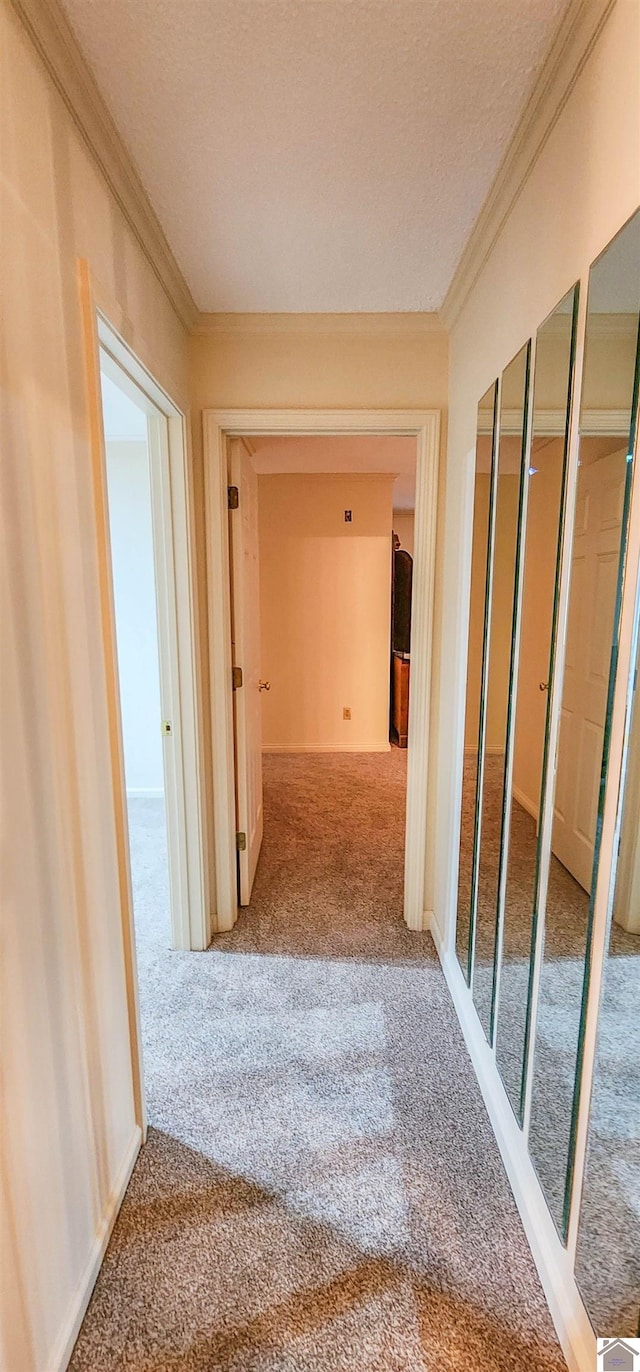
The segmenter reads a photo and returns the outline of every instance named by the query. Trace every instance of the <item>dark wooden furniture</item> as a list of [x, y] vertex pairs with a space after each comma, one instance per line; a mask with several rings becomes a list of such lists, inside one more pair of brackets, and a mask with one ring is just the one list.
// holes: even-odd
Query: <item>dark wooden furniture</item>
[[393, 730], [398, 745], [402, 748], [407, 748], [410, 665], [409, 659], [394, 652], [393, 657]]

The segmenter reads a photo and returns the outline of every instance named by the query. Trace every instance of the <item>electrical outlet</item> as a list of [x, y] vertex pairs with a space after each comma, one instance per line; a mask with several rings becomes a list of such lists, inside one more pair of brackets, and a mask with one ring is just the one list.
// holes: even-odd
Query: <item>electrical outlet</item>
[[350, 707], [343, 707], [343, 720], [351, 720], [351, 711]]
[[345, 522], [352, 523], [352, 510], [344, 510], [344, 516]]

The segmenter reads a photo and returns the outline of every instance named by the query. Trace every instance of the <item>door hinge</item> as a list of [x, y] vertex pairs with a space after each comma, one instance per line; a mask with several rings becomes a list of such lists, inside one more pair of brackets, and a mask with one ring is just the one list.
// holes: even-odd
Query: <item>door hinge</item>
[[236, 835], [236, 846], [239, 851], [246, 851], [246, 834], [243, 832], [237, 832]]
[[243, 673], [241, 667], [234, 666], [232, 669], [232, 686], [234, 690], [243, 686]]
[[228, 487], [228, 508], [232, 510], [239, 508], [239, 492], [238, 487], [233, 485]]

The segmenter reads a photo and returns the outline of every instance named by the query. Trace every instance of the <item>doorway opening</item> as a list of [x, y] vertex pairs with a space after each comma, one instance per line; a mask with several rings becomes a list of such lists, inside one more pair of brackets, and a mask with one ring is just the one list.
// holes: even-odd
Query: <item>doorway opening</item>
[[[123, 790], [130, 800], [158, 800], [164, 795], [168, 929], [167, 947], [195, 951], [207, 948], [211, 933], [204, 791], [203, 743], [199, 689], [199, 652], [195, 596], [193, 499], [185, 417], [109, 323], [99, 312], [94, 351], [102, 454], [97, 478], [105, 527], [105, 596], [108, 602], [109, 676], [116, 695], [117, 735]], [[122, 438], [124, 418], [118, 431], [117, 410], [136, 426], [133, 451], [116, 447], [108, 427]]]
[[85, 325], [102, 610], [112, 767], [115, 833], [120, 879], [121, 913], [135, 1107], [143, 1141], [147, 1132], [147, 1093], [154, 1122], [166, 1052], [158, 1039], [163, 970], [173, 961], [173, 950], [204, 950], [211, 937], [198, 675], [197, 619], [193, 570], [193, 505], [185, 417], [96, 307], [87, 266], [81, 263], [81, 295]]
[[[113, 813], [120, 885], [120, 903], [136, 1117], [146, 1138], [146, 1106], [142, 1072], [142, 1029], [151, 1025], [160, 998], [154, 992], [152, 973], [174, 958], [172, 950], [205, 950], [211, 938], [198, 669], [197, 614], [193, 569], [193, 504], [185, 417], [95, 305], [90, 273], [83, 262], [80, 274], [88, 379], [106, 684], [113, 779]], [[154, 1046], [146, 1058], [146, 1087], [154, 1070]], [[140, 1014], [145, 998], [152, 1015]]]
[[[230, 929], [250, 894], [262, 837], [263, 756], [304, 755], [304, 771], [316, 769], [318, 786], [308, 777], [309, 790], [317, 794], [322, 766], [344, 754], [390, 754], [391, 613], [394, 486], [400, 472], [415, 473], [414, 549], [417, 571], [411, 616], [414, 705], [408, 719], [403, 919], [414, 930], [425, 928], [425, 891], [430, 669], [439, 416], [368, 412], [209, 412], [205, 415], [214, 804], [218, 930]], [[284, 766], [268, 761], [269, 770], [280, 773]], [[344, 793], [345, 813], [353, 802]], [[291, 789], [281, 777], [285, 795]]]
[[172, 723], [164, 717], [161, 702], [158, 577], [156, 567], [160, 552], [157, 530], [159, 497], [157, 463], [152, 460], [148, 428], [149, 414], [127, 384], [121, 369], [101, 352], [101, 386], [118, 673], [134, 917], [138, 958], [146, 958], [173, 943], [163, 744]]
[[401, 865], [405, 816], [406, 755], [390, 759], [389, 716], [398, 715], [394, 745], [406, 751], [410, 634], [404, 566], [411, 555], [393, 552], [394, 498], [400, 478], [408, 505], [415, 488], [415, 439], [409, 437], [315, 436], [231, 438], [228, 445], [230, 575], [234, 692], [235, 780], [240, 906], [249, 904], [263, 835], [265, 793], [282, 813], [282, 793], [307, 794], [305, 810], [323, 819], [327, 850], [338, 832], [346, 839], [347, 816], [361, 809], [360, 853], [366, 845], [367, 819], [377, 814], [390, 839], [389, 864]]

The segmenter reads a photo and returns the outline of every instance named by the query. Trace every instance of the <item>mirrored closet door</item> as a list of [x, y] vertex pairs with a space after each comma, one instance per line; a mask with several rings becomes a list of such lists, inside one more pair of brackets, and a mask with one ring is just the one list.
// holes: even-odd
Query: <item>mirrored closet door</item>
[[593, 267], [590, 275], [580, 425], [579, 459], [575, 479], [575, 506], [572, 535], [567, 545], [569, 587], [560, 692], [560, 710], [550, 842], [546, 852], [546, 897], [544, 909], [544, 953], [537, 996], [529, 1148], [558, 1229], [566, 1235], [572, 1175], [575, 1124], [579, 1096], [582, 1014], [598, 856], [598, 827], [608, 766], [608, 733], [613, 695], [633, 465], [631, 426], [637, 362], [638, 310], [616, 312], [615, 305], [632, 303], [625, 293], [625, 278], [633, 259], [630, 250], [638, 240], [634, 220]]
[[589, 1134], [578, 1229], [576, 1277], [596, 1330], [614, 1330], [622, 1336], [640, 1337], [640, 688], [638, 684], [640, 657], [636, 638], [629, 719], [625, 783], [621, 794], [619, 843], [613, 900], [606, 944], [589, 1123]]
[[548, 719], [549, 683], [553, 668], [558, 575], [563, 525], [577, 291], [572, 289], [538, 331], [536, 342], [532, 437], [526, 464], [526, 522], [522, 536], [522, 593], [519, 607], [517, 667], [513, 676], [513, 758], [510, 778], [508, 841], [504, 846], [506, 877], [502, 914], [500, 985], [496, 1052], [499, 1069], [516, 1117], [522, 1123], [531, 972], [531, 951], [537, 895], [539, 824], [546, 767], [545, 746]]
[[473, 923], [473, 950], [474, 954], [473, 999], [487, 1038], [492, 1042], [496, 986], [495, 975], [502, 840], [505, 823], [507, 748], [512, 701], [511, 692], [514, 612], [517, 593], [517, 557], [524, 491], [524, 457], [528, 399], [530, 350], [527, 344], [505, 369], [500, 388], [497, 449], [494, 476], [494, 529], [487, 581], [487, 620], [485, 638], [486, 675], [484, 689], [483, 731], [478, 743], [481, 761], [476, 814], [475, 851], [477, 866]]
[[[458, 898], [457, 950], [478, 1016], [479, 1028], [493, 1047], [498, 1071], [562, 1243], [577, 1241], [576, 1276], [597, 1332], [637, 1335], [640, 1292], [640, 774], [637, 627], [633, 661], [620, 653], [622, 615], [629, 617], [638, 579], [637, 550], [629, 564], [630, 523], [640, 521], [640, 492], [636, 488], [640, 294], [640, 211], [591, 267], [584, 325], [582, 374], [577, 376], [579, 291], [575, 286], [541, 325], [532, 348], [524, 347], [480, 403], [476, 465], [463, 801]], [[602, 839], [605, 804], [612, 815], [618, 801], [623, 753], [619, 735], [611, 749], [613, 706], [629, 697], [625, 768], [616, 845]], [[584, 1141], [589, 1107], [588, 1154], [576, 1160], [578, 1128]], [[589, 1052], [585, 1048], [586, 1024], [592, 1025]]]

